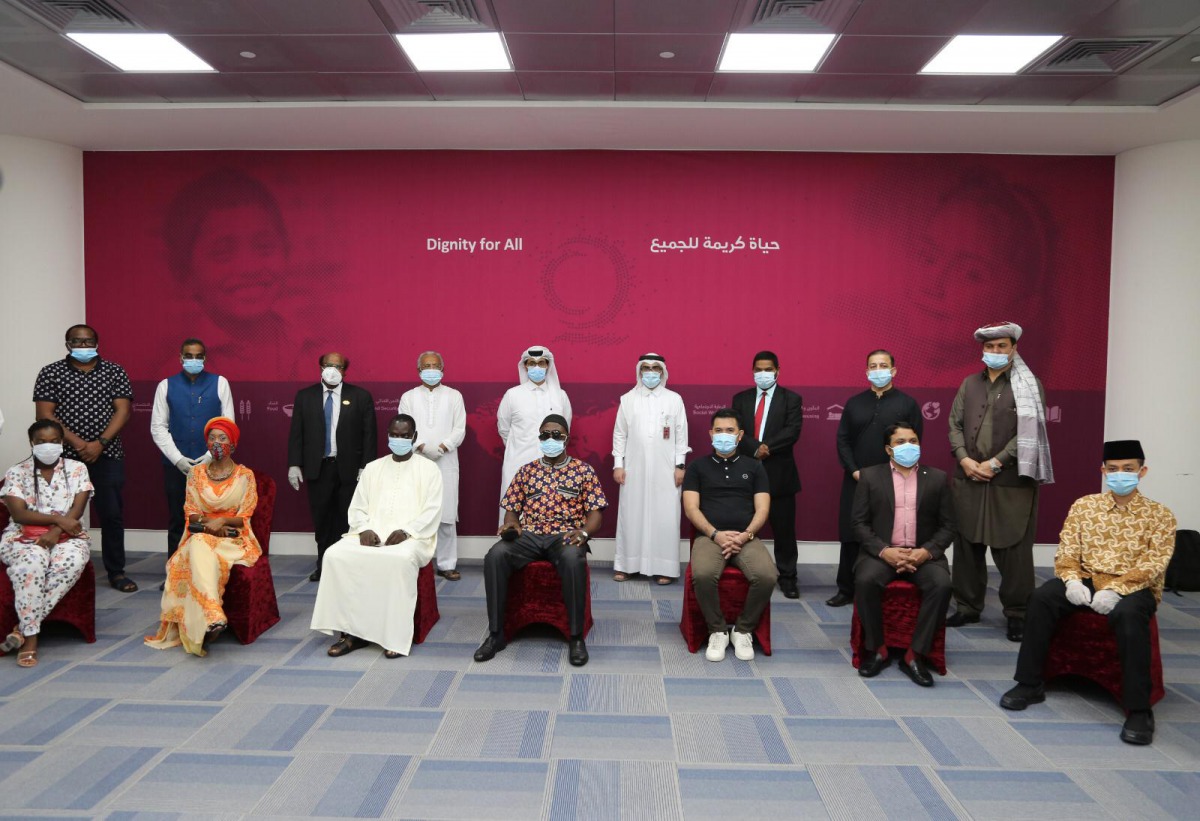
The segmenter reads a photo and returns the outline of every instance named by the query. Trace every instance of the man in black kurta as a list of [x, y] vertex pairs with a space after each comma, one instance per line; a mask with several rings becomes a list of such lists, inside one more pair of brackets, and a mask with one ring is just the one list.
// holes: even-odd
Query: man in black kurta
[[838, 607], [852, 603], [854, 598], [854, 565], [859, 555], [859, 545], [851, 524], [851, 509], [861, 469], [888, 462], [884, 431], [897, 422], [908, 422], [920, 438], [923, 432], [923, 417], [915, 400], [895, 387], [893, 381], [896, 371], [894, 356], [881, 348], [868, 354], [866, 375], [872, 387], [847, 399], [837, 431], [837, 447], [839, 459], [844, 470], [839, 507], [839, 536], [841, 547], [836, 594], [825, 602], [827, 606]]

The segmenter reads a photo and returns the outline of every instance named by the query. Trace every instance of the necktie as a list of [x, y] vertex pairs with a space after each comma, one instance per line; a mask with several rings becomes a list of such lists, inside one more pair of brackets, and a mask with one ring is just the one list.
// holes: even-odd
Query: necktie
[[331, 390], [327, 390], [326, 400], [324, 404], [325, 433], [324, 436], [324, 456], [330, 456], [332, 449], [332, 426], [333, 398]]
[[755, 429], [754, 434], [756, 439], [761, 435], [765, 405], [765, 401], [767, 394], [765, 391], [760, 394], [760, 398], [755, 411]]

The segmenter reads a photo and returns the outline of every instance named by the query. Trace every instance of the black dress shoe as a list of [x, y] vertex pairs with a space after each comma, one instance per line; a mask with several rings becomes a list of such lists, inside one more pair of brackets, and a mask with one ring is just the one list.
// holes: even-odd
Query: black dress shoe
[[583, 638], [573, 638], [569, 640], [569, 663], [573, 666], [582, 666], [587, 664], [589, 657], [585, 642]]
[[1023, 638], [1024, 619], [1011, 617], [1007, 621], [1007, 637], [1009, 641], [1016, 642], [1021, 642]]
[[934, 680], [923, 659], [919, 655], [915, 655], [911, 664], [902, 657], [898, 663], [899, 668], [917, 685], [923, 687], [930, 687], [934, 686]]
[[506, 643], [502, 636], [489, 634], [474, 654], [474, 660], [477, 662], [484, 662], [489, 660], [506, 647]]
[[847, 595], [840, 591], [825, 602], [826, 606], [835, 608], [845, 606], [851, 604], [853, 601], [853, 597]]
[[779, 581], [779, 586], [785, 597], [791, 599], [798, 599], [800, 596], [797, 583], [795, 579], [781, 579]]
[[1151, 710], [1131, 711], [1120, 733], [1120, 739], [1127, 743], [1137, 745], [1148, 745], [1152, 743], [1155, 729], [1155, 723], [1153, 714]]
[[1045, 702], [1045, 693], [1043, 685], [1030, 685], [1018, 684], [1003, 695], [1000, 700], [1000, 706], [1005, 709], [1017, 711], [1024, 710], [1032, 704]]
[[858, 672], [860, 677], [869, 678], [873, 677], [877, 675], [889, 666], [891, 660], [890, 656], [886, 657], [882, 657], [876, 653], [866, 653], [861, 660]]
[[946, 625], [949, 627], [960, 627], [967, 624], [980, 623], [980, 614], [970, 614], [963, 611], [957, 611], [946, 619]]
[[314, 582], [319, 582], [321, 578], [321, 569], [319, 566], [309, 575], [309, 581]]

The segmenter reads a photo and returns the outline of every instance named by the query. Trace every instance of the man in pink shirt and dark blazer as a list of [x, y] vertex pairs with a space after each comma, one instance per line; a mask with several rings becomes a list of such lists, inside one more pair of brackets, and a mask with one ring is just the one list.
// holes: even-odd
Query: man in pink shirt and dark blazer
[[945, 617], [952, 591], [951, 578], [945, 552], [955, 535], [953, 503], [946, 473], [920, 464], [920, 445], [918, 433], [904, 422], [890, 426], [884, 433], [889, 462], [862, 469], [855, 494], [850, 522], [861, 550], [855, 566], [855, 602], [863, 630], [863, 652], [859, 669], [860, 676], [871, 678], [887, 667], [891, 659], [884, 641], [882, 596], [885, 586], [896, 579], [911, 581], [921, 590], [922, 600], [911, 646], [900, 656], [899, 667], [915, 683], [926, 688], [934, 684], [926, 662], [939, 624]]

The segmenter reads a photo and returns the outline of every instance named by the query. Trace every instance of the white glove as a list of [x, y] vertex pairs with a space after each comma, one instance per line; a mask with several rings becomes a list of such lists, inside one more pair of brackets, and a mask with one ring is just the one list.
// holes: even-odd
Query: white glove
[[1090, 590], [1079, 580], [1072, 580], [1066, 583], [1066, 597], [1071, 604], [1078, 606], [1083, 606], [1091, 604], [1092, 598]]
[[288, 470], [288, 481], [293, 489], [298, 491], [301, 483], [303, 483], [302, 470], [297, 466], [290, 466]]
[[191, 461], [185, 457], [177, 461], [175, 465], [185, 476], [189, 475], [193, 465]]
[[211, 462], [213, 458], [210, 451], [206, 451], [201, 457], [192, 460], [193, 465], [199, 466], [197, 465], [207, 464]]
[[1096, 592], [1092, 598], [1091, 607], [1094, 611], [1102, 615], [1106, 615], [1110, 613], [1121, 599], [1121, 596], [1111, 589], [1107, 589]]

